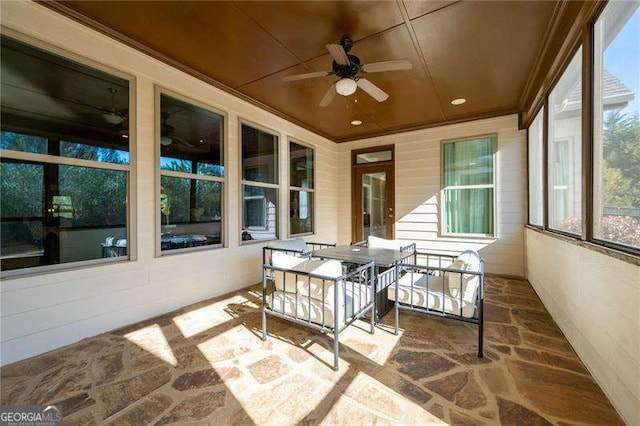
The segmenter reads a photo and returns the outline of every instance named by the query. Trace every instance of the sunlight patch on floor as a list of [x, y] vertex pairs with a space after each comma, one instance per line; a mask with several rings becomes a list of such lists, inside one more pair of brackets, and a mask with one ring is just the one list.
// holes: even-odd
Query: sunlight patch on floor
[[176, 358], [161, 328], [157, 323], [129, 333], [123, 337], [148, 352], [154, 355], [165, 362], [175, 367], [178, 363]]
[[207, 361], [212, 365], [230, 360], [235, 360], [239, 357], [255, 355], [262, 348], [263, 342], [243, 325], [238, 325], [216, 335], [197, 345], [198, 348]]
[[[365, 416], [370, 416], [373, 422], [386, 421], [403, 424], [428, 424], [447, 425], [442, 420], [428, 412], [420, 405], [408, 399], [400, 393], [384, 384], [377, 379], [360, 371], [351, 382], [336, 405], [347, 404], [355, 410], [362, 410]], [[334, 422], [330, 414], [327, 419], [330, 422]]]
[[229, 321], [234, 316], [224, 310], [230, 304], [237, 304], [246, 303], [247, 299], [241, 296], [234, 296], [234, 297], [217, 302], [205, 306], [174, 317], [173, 321], [185, 338], [189, 338]]

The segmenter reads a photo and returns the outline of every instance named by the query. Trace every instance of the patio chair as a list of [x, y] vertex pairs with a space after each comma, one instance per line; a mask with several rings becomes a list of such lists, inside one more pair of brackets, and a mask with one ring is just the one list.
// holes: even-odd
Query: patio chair
[[394, 285], [389, 287], [388, 298], [395, 301], [396, 316], [395, 321], [396, 334], [399, 326], [399, 311], [403, 310], [423, 313], [468, 322], [478, 325], [478, 357], [483, 357], [483, 310], [484, 288], [484, 261], [474, 250], [467, 250], [456, 256], [417, 252], [416, 257], [427, 262], [422, 265], [415, 265], [403, 264], [399, 266], [399, 276]]
[[334, 334], [334, 371], [339, 369], [339, 334], [356, 320], [371, 311], [371, 334], [374, 334], [374, 263], [370, 262], [345, 273], [341, 262], [334, 260], [325, 260], [297, 257], [277, 251], [272, 253], [272, 264], [263, 264], [262, 297], [262, 341], [267, 339], [267, 315], [272, 315], [321, 332]]

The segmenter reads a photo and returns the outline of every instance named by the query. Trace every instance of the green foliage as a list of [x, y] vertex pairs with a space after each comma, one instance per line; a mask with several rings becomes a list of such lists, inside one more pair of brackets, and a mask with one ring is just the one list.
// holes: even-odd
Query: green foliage
[[[161, 176], [161, 210], [166, 226], [172, 223], [205, 222], [210, 221], [215, 217], [219, 218], [221, 214], [221, 183], [195, 179], [179, 178], [167, 176]], [[181, 172], [191, 173], [191, 162], [186, 160], [173, 159], [169, 162], [163, 163], [162, 169]], [[194, 204], [191, 199], [192, 191], [194, 191]]]
[[[3, 218], [44, 217], [46, 208], [57, 208], [52, 202], [54, 196], [61, 196], [70, 202], [71, 213], [61, 225], [66, 226], [86, 226], [125, 225], [127, 209], [126, 201], [127, 197], [126, 172], [85, 167], [5, 160], [0, 164], [0, 171], [2, 184], [1, 205]], [[60, 152], [62, 156], [89, 160], [122, 164], [128, 163], [128, 152], [78, 143], [60, 142]], [[47, 154], [49, 148], [47, 139], [40, 137], [3, 131], [0, 140], [0, 146], [4, 149], [34, 153]], [[45, 191], [50, 204], [44, 205]]]
[[638, 115], [630, 117], [617, 111], [609, 112], [604, 118], [603, 149], [604, 162], [603, 167], [603, 195], [604, 207], [623, 208], [633, 208], [640, 209], [640, 120]]

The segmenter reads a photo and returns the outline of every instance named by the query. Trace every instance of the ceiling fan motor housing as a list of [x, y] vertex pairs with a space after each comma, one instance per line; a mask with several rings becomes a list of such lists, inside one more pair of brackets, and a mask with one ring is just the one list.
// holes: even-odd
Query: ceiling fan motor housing
[[337, 76], [341, 78], [351, 78], [355, 76], [361, 69], [361, 63], [359, 58], [354, 55], [348, 54], [349, 61], [349, 65], [344, 65], [338, 64], [334, 59], [333, 64], [333, 73]]

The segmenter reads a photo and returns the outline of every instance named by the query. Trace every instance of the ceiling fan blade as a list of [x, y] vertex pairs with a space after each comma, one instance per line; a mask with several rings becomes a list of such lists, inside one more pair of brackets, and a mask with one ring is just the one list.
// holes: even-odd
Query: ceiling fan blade
[[338, 64], [343, 65], [349, 65], [350, 63], [349, 59], [344, 49], [341, 45], [335, 44], [327, 44], [325, 46], [331, 55]]
[[295, 75], [287, 76], [286, 75], [283, 79], [284, 82], [288, 82], [308, 79], [327, 76], [331, 74], [332, 74], [332, 72], [326, 71], [323, 71], [319, 72], [315, 72]]
[[385, 101], [389, 96], [388, 94], [378, 87], [366, 79], [361, 77], [357, 82], [358, 87], [365, 91], [367, 93], [379, 102]]
[[335, 84], [332, 84], [321, 101], [319, 105], [322, 107], [325, 107], [331, 104], [337, 92], [336, 91]]
[[364, 64], [362, 67], [362, 71], [368, 73], [391, 71], [409, 70], [412, 69], [412, 64], [409, 60], [403, 59], [398, 60], [394, 60]]
[[188, 141], [187, 140], [177, 136], [171, 135], [173, 136], [170, 136], [172, 139], [180, 144], [188, 146], [194, 149], [203, 149], [202, 145], [199, 145], [195, 143]]

